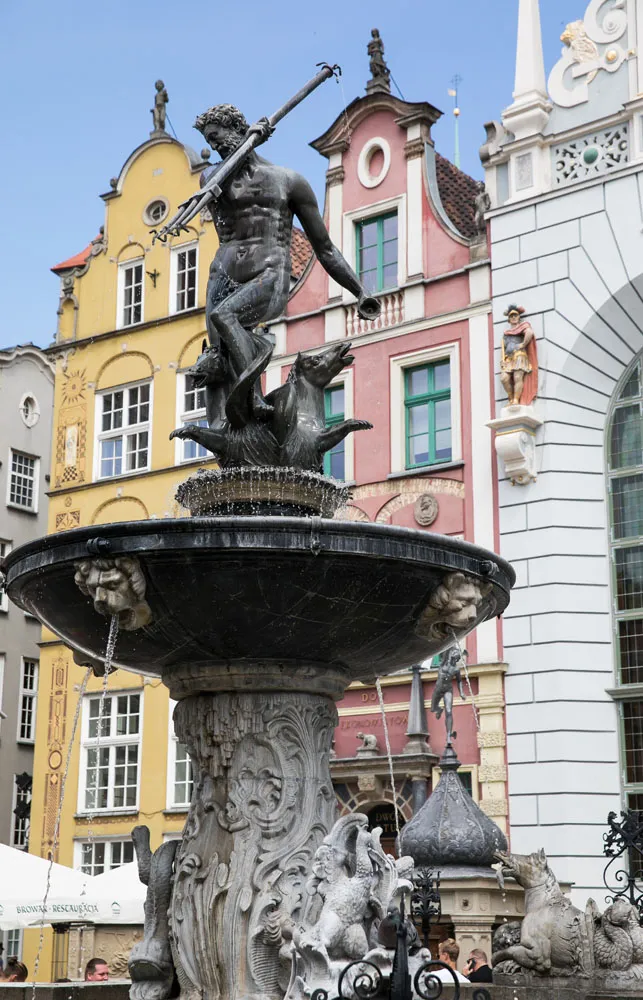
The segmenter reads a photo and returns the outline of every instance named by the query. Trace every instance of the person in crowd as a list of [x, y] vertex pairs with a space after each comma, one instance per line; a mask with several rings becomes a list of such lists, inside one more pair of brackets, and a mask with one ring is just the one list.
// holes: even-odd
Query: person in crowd
[[28, 971], [26, 966], [15, 957], [9, 957], [4, 964], [4, 968], [0, 972], [0, 981], [7, 982], [26, 982], [28, 975]]
[[486, 953], [480, 949], [473, 949], [470, 953], [469, 958], [464, 971], [469, 981], [473, 983], [489, 983], [493, 982], [493, 978], [492, 971], [488, 963], [488, 959]]
[[84, 980], [87, 982], [107, 982], [109, 979], [109, 968], [107, 963], [103, 958], [93, 957], [87, 963], [85, 969]]
[[449, 966], [453, 973], [452, 975], [447, 969], [443, 969], [429, 968], [429, 974], [434, 975], [442, 982], [453, 983], [453, 976], [460, 982], [469, 983], [468, 979], [457, 971], [456, 965], [460, 952], [460, 948], [454, 938], [449, 938], [439, 943], [438, 948], [438, 960]]

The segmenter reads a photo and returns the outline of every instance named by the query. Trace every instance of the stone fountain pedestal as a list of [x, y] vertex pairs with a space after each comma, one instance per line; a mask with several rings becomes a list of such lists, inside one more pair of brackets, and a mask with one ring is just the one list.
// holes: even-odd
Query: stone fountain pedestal
[[[438, 535], [383, 525], [359, 524], [317, 517], [248, 516], [244, 514], [116, 524], [73, 530], [14, 549], [5, 562], [9, 594], [16, 604], [38, 616], [95, 669], [105, 659], [106, 615], [117, 615], [121, 626], [113, 664], [163, 680], [178, 703], [174, 713], [177, 736], [186, 744], [194, 767], [195, 789], [181, 845], [163, 843], [152, 856], [141, 832], [136, 835], [139, 874], [148, 887], [144, 940], [135, 946], [130, 961], [133, 1000], [163, 1000], [172, 996], [175, 971], [184, 1000], [273, 1000], [310, 994], [308, 983], [319, 984], [316, 968], [335, 968], [370, 948], [365, 921], [376, 867], [384, 915], [397, 879], [394, 863], [381, 850], [377, 833], [368, 831], [365, 817], [343, 818], [336, 839], [328, 839], [337, 812], [328, 764], [338, 701], [353, 679], [366, 682], [427, 659], [506, 607], [515, 574], [503, 560], [477, 547]], [[353, 938], [334, 927], [334, 910], [328, 911], [330, 888], [339, 899], [353, 898]], [[346, 857], [362, 858], [363, 871], [347, 871]], [[369, 890], [360, 903], [360, 885]]]

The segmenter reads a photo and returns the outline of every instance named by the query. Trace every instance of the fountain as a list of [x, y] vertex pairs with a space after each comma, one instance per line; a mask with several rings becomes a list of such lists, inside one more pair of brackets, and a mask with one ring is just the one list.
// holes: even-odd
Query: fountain
[[[328, 273], [357, 297], [360, 315], [370, 319], [380, 310], [328, 237], [312, 193], [303, 178], [259, 159], [252, 149], [268, 136], [280, 113], [249, 128], [238, 110], [226, 104], [200, 115], [196, 125], [225, 159], [205, 188], [221, 242], [210, 272], [206, 311], [210, 341], [195, 366], [194, 377], [205, 389], [209, 427], [186, 427], [173, 433], [197, 439], [216, 455], [222, 471], [198, 473], [177, 494], [192, 516], [76, 529], [37, 540], [11, 552], [3, 564], [10, 598], [58, 634], [74, 651], [76, 660], [104, 672], [105, 616], [116, 616], [120, 625], [113, 666], [162, 679], [177, 702], [174, 719], [177, 733], [192, 757], [196, 784], [181, 845], [164, 844], [152, 855], [143, 831], [135, 835], [141, 879], [148, 885], [145, 934], [129, 960], [135, 1000], [162, 1000], [179, 990], [184, 1000], [304, 999], [316, 989], [336, 989], [344, 964], [383, 952], [372, 944], [379, 925], [410, 886], [411, 860], [387, 857], [364, 816], [353, 814], [338, 821], [328, 765], [338, 700], [352, 681], [374, 682], [376, 678], [427, 659], [505, 609], [515, 574], [504, 560], [470, 544], [424, 531], [331, 519], [345, 500], [345, 488], [321, 475], [323, 454], [349, 433], [371, 427], [365, 420], [348, 420], [327, 429], [323, 418], [323, 388], [338, 370], [353, 362], [346, 342], [297, 360], [286, 384], [264, 397], [260, 379], [273, 349], [260, 324], [284, 310], [289, 286], [289, 237], [294, 209]], [[188, 201], [165, 230], [178, 231], [203, 205], [204, 191]], [[326, 66], [298, 98], [332, 74]]]

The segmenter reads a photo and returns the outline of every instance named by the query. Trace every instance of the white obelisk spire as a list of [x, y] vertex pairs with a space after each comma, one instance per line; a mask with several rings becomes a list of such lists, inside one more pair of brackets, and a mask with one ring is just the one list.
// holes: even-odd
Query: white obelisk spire
[[519, 0], [515, 80], [512, 104], [504, 111], [503, 120], [506, 128], [514, 133], [517, 139], [540, 133], [547, 123], [550, 107], [547, 96], [539, 5], [539, 0]]

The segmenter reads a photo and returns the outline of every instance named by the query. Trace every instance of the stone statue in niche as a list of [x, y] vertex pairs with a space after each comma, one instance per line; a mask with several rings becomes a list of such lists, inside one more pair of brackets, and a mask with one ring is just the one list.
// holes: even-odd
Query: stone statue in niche
[[537, 395], [538, 379], [538, 367], [535, 337], [531, 324], [524, 318], [525, 310], [522, 306], [511, 304], [504, 313], [508, 320], [509, 328], [502, 334], [501, 351], [501, 365], [500, 378], [509, 400], [510, 405], [529, 405]]
[[453, 682], [456, 682], [461, 699], [465, 700], [461, 671], [463, 663], [468, 654], [466, 650], [462, 651], [457, 644], [442, 653], [439, 660], [438, 675], [432, 696], [431, 711], [439, 720], [444, 709], [447, 740], [447, 746], [451, 746], [452, 740], [458, 736], [453, 727]]
[[[232, 105], [216, 105], [197, 117], [195, 127], [224, 159], [198, 195], [186, 202], [183, 216], [177, 216], [154, 237], [162, 239], [206, 205], [210, 208], [220, 244], [211, 266], [206, 295], [206, 321], [210, 344], [197, 363], [195, 375], [206, 386], [208, 429], [190, 425], [176, 429], [171, 436], [198, 441], [215, 454], [224, 468], [238, 466], [289, 466], [320, 472], [324, 454], [349, 432], [371, 426], [363, 421], [347, 421], [328, 432], [318, 413], [324, 385], [344, 366], [353, 362], [345, 349], [332, 348], [317, 357], [300, 356], [293, 367], [293, 377], [268, 399], [261, 390], [261, 376], [271, 359], [273, 347], [263, 325], [283, 313], [289, 296], [291, 263], [290, 252], [293, 216], [297, 216], [321, 265], [336, 282], [356, 296], [359, 315], [368, 320], [380, 315], [380, 302], [367, 294], [356, 274], [330, 239], [310, 184], [294, 171], [273, 164], [258, 156], [253, 146], [268, 139], [274, 128], [267, 118], [250, 127], [242, 113]], [[242, 147], [245, 151], [234, 171], [221, 178], [222, 189], [215, 184], [226, 164]], [[306, 433], [311, 420], [314, 424], [312, 434]]]
[[155, 89], [154, 106], [151, 110], [153, 121], [153, 132], [164, 132], [166, 128], [166, 106], [169, 100], [168, 93], [162, 80], [157, 80], [155, 84]]

